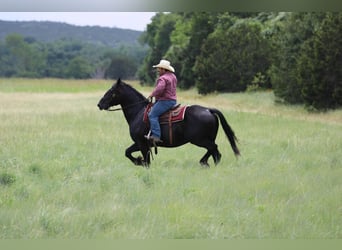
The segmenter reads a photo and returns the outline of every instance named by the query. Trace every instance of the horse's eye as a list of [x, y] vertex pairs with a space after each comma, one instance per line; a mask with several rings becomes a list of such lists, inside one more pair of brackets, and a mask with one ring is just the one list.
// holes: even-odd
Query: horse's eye
[[116, 93], [113, 93], [112, 96], [114, 99], [116, 95]]

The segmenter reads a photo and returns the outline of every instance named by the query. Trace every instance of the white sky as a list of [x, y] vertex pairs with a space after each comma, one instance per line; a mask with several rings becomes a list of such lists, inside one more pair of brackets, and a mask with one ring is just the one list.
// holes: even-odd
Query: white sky
[[75, 25], [84, 26], [88, 25], [91, 26], [114, 27], [118, 28], [138, 30], [139, 31], [145, 31], [147, 24], [151, 23], [151, 19], [155, 14], [155, 12], [0, 12], [0, 20], [7, 21], [53, 21], [62, 22]]

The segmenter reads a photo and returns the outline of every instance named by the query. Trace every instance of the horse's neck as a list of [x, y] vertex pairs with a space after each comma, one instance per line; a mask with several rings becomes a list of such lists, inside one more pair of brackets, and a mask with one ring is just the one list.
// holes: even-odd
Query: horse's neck
[[121, 106], [125, 117], [128, 123], [130, 124], [142, 111], [146, 105], [144, 102], [144, 100], [137, 98], [133, 98], [133, 96], [128, 96], [122, 104], [121, 102]]

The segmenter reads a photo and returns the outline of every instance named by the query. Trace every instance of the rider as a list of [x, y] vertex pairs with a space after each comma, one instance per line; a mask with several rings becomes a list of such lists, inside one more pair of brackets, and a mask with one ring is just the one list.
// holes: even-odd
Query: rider
[[153, 142], [163, 142], [160, 140], [161, 134], [159, 120], [159, 116], [165, 112], [169, 110], [176, 105], [177, 101], [176, 90], [177, 83], [177, 79], [174, 73], [175, 71], [168, 60], [160, 60], [159, 64], [152, 66], [157, 69], [159, 76], [156, 82], [156, 86], [148, 98], [151, 99], [155, 97], [156, 101], [153, 106], [148, 116], [150, 122], [151, 132], [147, 135], [145, 137], [150, 140], [153, 140]]

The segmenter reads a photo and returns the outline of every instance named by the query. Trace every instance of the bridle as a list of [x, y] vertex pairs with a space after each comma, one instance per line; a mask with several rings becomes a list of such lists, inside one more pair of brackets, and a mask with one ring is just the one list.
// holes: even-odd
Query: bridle
[[105, 111], [112, 111], [110, 112], [114, 111], [118, 111], [127, 109], [137, 105], [143, 103], [147, 102], [149, 100], [144, 100], [139, 102], [138, 102], [125, 106], [124, 108], [120, 107], [121, 108], [108, 109]]

